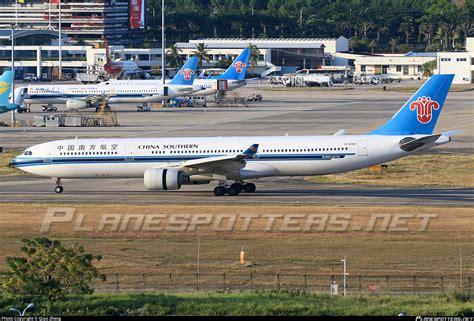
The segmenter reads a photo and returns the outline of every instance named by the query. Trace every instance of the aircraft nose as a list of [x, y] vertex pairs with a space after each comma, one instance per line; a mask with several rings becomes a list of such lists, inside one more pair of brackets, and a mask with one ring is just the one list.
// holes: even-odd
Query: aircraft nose
[[12, 168], [17, 167], [15, 166], [19, 163], [18, 158], [19, 157], [15, 157], [14, 160], [13, 158], [9, 164], [9, 167]]
[[9, 167], [12, 168], [16, 168], [17, 166], [22, 164], [25, 160], [26, 159], [21, 159], [20, 156], [18, 156], [11, 160], [10, 164], [9, 162]]

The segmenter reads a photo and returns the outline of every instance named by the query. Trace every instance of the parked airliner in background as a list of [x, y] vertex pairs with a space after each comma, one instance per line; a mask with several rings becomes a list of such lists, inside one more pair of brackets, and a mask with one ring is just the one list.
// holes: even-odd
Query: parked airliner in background
[[123, 103], [148, 103], [159, 102], [163, 100], [181, 96], [189, 95], [201, 90], [200, 86], [193, 85], [194, 78], [196, 74], [196, 70], [198, 63], [198, 57], [191, 57], [183, 66], [171, 81], [165, 85], [157, 83], [152, 86], [148, 84], [135, 82], [125, 83], [111, 83], [107, 82], [93, 85], [66, 85], [62, 84], [54, 85], [34, 85], [24, 86], [16, 88], [15, 95], [19, 104], [66, 104], [67, 108], [73, 110], [95, 107], [96, 109], [105, 102], [106, 104]]
[[[245, 76], [249, 58], [251, 52], [249, 48], [245, 48], [237, 58], [232, 63], [224, 73], [215, 77], [209, 77], [205, 79], [195, 79], [193, 85], [201, 87], [201, 90], [197, 91], [192, 94], [186, 96], [199, 96], [212, 95], [217, 92], [217, 84], [218, 80], [227, 80], [227, 90], [231, 91], [246, 85]], [[104, 83], [115, 84], [120, 84], [124, 85], [131, 84], [146, 84], [151, 86], [155, 86], [162, 83], [161, 80], [109, 80]]]
[[0, 113], [4, 113], [10, 111], [18, 109], [18, 105], [10, 102], [14, 78], [14, 71], [5, 71], [0, 78]]
[[140, 77], [151, 78], [150, 74], [146, 71], [139, 68], [135, 61], [131, 60], [122, 61], [118, 60], [112, 60], [109, 47], [107, 40], [105, 43], [106, 57], [106, 62], [103, 66], [104, 72], [110, 76], [118, 78], [131, 77]]
[[323, 175], [355, 170], [393, 160], [449, 142], [454, 132], [432, 134], [451, 85], [454, 75], [434, 75], [416, 92], [386, 124], [365, 135], [344, 135], [343, 130], [329, 136], [282, 136], [213, 137], [106, 139], [77, 139], [56, 141], [35, 145], [13, 160], [12, 165], [28, 173], [54, 178], [57, 185], [55, 191], [60, 194], [63, 190], [61, 180], [65, 178], [143, 178], [146, 190], [178, 190], [185, 184], [206, 184], [215, 180], [219, 184], [214, 190], [214, 195], [238, 195], [241, 191], [254, 192], [256, 187], [253, 183], [246, 183], [247, 180], [271, 176], [296, 176]]

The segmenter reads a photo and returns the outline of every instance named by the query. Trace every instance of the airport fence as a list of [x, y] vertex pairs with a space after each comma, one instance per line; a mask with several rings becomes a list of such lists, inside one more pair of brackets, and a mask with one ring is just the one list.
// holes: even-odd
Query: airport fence
[[[252, 273], [158, 273], [124, 274], [107, 274], [107, 281], [94, 283], [94, 287], [97, 292], [162, 292], [177, 293], [202, 291], [215, 292], [263, 291], [268, 290], [342, 294], [344, 281], [342, 275], [293, 274], [285, 273], [270, 274]], [[370, 294], [411, 295], [438, 294], [454, 290], [471, 293], [473, 277], [469, 275], [461, 277], [453, 275], [351, 275], [347, 277], [346, 293], [351, 294]]]

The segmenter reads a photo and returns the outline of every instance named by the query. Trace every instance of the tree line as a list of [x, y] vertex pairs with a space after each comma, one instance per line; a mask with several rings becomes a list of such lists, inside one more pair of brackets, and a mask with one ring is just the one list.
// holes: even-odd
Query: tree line
[[[318, 38], [346, 36], [350, 41], [350, 49], [354, 51], [404, 51], [413, 50], [426, 51], [447, 50], [464, 47], [465, 38], [474, 34], [474, 0], [270, 0], [266, 1], [246, 0], [166, 0], [166, 35], [168, 44], [192, 39], [209, 37], [232, 38]], [[161, 0], [148, 0], [146, 13], [147, 25], [145, 45], [154, 45], [161, 40]]]

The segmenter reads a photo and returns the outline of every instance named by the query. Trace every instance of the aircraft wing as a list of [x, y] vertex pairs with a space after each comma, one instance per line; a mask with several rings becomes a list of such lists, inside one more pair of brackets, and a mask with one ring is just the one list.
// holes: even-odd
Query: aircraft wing
[[181, 93], [188, 93], [193, 92], [196, 90], [192, 87], [183, 87], [175, 90], [178, 92]]
[[240, 170], [246, 165], [245, 159], [253, 158], [258, 150], [258, 144], [254, 144], [240, 154], [235, 154], [220, 156], [189, 160], [178, 163], [174, 163], [164, 164], [159, 167], [170, 168], [178, 168], [182, 170], [191, 172], [195, 169], [198, 169], [202, 173], [223, 175], [234, 174], [238, 174]]
[[116, 95], [116, 92], [108, 92], [104, 94], [91, 95], [83, 97], [80, 99], [91, 103], [97, 103], [107, 101], [112, 97]]

